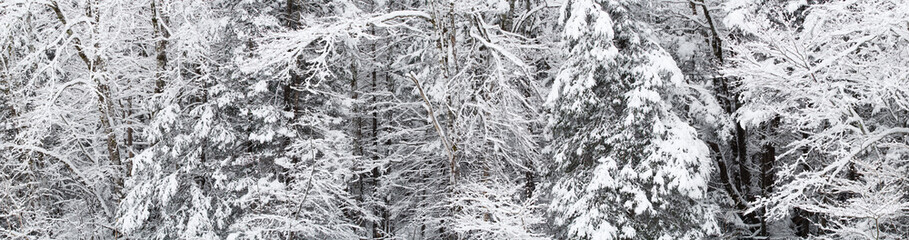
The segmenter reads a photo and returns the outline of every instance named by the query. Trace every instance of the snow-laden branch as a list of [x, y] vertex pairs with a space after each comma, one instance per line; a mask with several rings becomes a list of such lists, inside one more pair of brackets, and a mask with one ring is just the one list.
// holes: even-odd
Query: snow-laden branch
[[259, 71], [275, 65], [289, 67], [300, 56], [310, 51], [314, 51], [317, 55], [306, 60], [314, 64], [308, 71], [314, 73], [313, 76], [324, 77], [331, 74], [328, 68], [329, 58], [339, 43], [354, 43], [349, 39], [355, 39], [364, 36], [368, 36], [367, 26], [372, 25], [378, 27], [390, 28], [395, 26], [384, 23], [399, 18], [421, 18], [433, 22], [431, 17], [427, 12], [407, 10], [405, 11], [397, 11], [372, 17], [347, 19], [341, 21], [318, 24], [299, 30], [275, 34], [259, 40], [267, 43], [260, 47], [260, 58], [249, 61], [249, 65], [242, 67], [242, 71], [251, 72]]
[[[70, 87], [74, 86], [78, 84], [84, 84], [88, 85], [92, 84], [88, 82], [84, 79], [75, 79], [77, 80], [70, 81], [64, 84], [58, 89], [56, 90], [50, 99], [49, 98], [48, 104], [54, 104], [59, 97], [62, 92], [66, 89]], [[91, 90], [97, 94], [101, 94], [96, 90], [98, 89], [93, 89]]]
[[820, 175], [830, 172], [834, 175], [838, 174], [846, 164], [851, 161], [859, 154], [864, 150], [886, 137], [896, 134], [909, 134], [909, 128], [891, 128], [884, 130], [878, 131], [874, 133], [869, 137], [863, 141], [860, 146], [852, 149], [847, 156], [829, 165], [819, 172], [817, 173]]
[[838, 54], [829, 58], [827, 58], [819, 64], [813, 67], [806, 73], [802, 76], [808, 76], [813, 74], [831, 65], [836, 61], [846, 56], [847, 55], [851, 54], [856, 50], [863, 44], [877, 37], [876, 35], [869, 35], [849, 42], [854, 43], [848, 48], [842, 51]]
[[475, 33], [470, 33], [470, 36], [476, 39], [485, 46], [492, 49], [496, 50], [497, 52], [501, 54], [510, 61], [521, 68], [525, 73], [529, 67], [518, 57], [501, 46], [490, 42], [485, 40], [484, 38], [480, 36]]
[[428, 14], [422, 11], [406, 10], [396, 11], [370, 18], [367, 22], [375, 25], [380, 27], [387, 26], [391, 25], [385, 25], [384, 22], [398, 18], [413, 17], [417, 17], [425, 19], [428, 21], [432, 21], [432, 17]]
[[909, 128], [905, 128], [899, 127], [901, 128], [892, 128], [880, 131], [878, 131], [870, 137], [864, 141], [862, 145], [858, 149], [854, 149], [850, 154], [853, 156], [857, 155], [861, 151], [867, 148], [871, 145], [875, 143], [888, 136], [896, 134], [909, 134]]

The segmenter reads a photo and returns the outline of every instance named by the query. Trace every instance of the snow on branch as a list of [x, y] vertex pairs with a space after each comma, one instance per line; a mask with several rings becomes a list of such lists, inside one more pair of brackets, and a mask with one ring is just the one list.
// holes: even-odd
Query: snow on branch
[[384, 24], [385, 21], [387, 21], [399, 18], [412, 17], [419, 17], [431, 22], [433, 18], [428, 14], [422, 11], [403, 10], [401, 11], [396, 11], [374, 17], [368, 20], [368, 23], [376, 25], [378, 27], [390, 27], [391, 25]]
[[[390, 28], [395, 26], [384, 23], [399, 18], [421, 18], [432, 22], [431, 16], [423, 11], [409, 11], [397, 11], [372, 17], [349, 19], [313, 25], [301, 30], [273, 34], [260, 40], [267, 43], [259, 47], [259, 56], [243, 66], [242, 70], [246, 72], [254, 72], [276, 66], [285, 70], [290, 70], [296, 60], [301, 56], [308, 53], [316, 53], [308, 57], [307, 61], [313, 64], [310, 69], [304, 70], [313, 76], [321, 78], [330, 76], [331, 72], [328, 68], [331, 55], [334, 53], [339, 43], [351, 48], [356, 48], [357, 40], [362, 37], [370, 35], [367, 30], [370, 25], [378, 27]], [[286, 73], [290, 71], [282, 71]]]
[[521, 68], [525, 73], [529, 67], [518, 57], [501, 46], [490, 42], [485, 40], [484, 38], [480, 36], [475, 33], [470, 33], [471, 37], [476, 39], [485, 46], [495, 50], [501, 54], [510, 61]]

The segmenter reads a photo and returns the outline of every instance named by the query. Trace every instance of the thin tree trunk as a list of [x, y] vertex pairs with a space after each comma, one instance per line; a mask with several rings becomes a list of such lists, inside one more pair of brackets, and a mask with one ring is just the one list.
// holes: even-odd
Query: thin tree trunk
[[[122, 165], [118, 148], [117, 138], [111, 123], [113, 110], [111, 98], [111, 93], [109, 85], [107, 85], [106, 77], [97, 75], [103, 75], [99, 65], [97, 68], [93, 69], [93, 75], [92, 79], [94, 79], [98, 93], [98, 108], [100, 113], [99, 116], [103, 132], [107, 138], [107, 148], [110, 162], [114, 165], [118, 167]], [[117, 180], [118, 189], [122, 187], [122, 179]]]
[[[373, 94], [370, 98], [370, 102], [372, 114], [371, 119], [371, 126], [372, 134], [371, 139], [373, 148], [370, 152], [373, 163], [377, 162], [379, 158], [379, 139], [378, 114], [376, 106], [377, 99], [376, 95], [379, 90], [377, 83], [377, 72], [374, 68], [371, 73], [371, 90]], [[373, 236], [377, 239], [385, 238], [383, 234], [380, 230], [384, 228], [382, 219], [381, 219], [372, 226]], [[382, 174], [380, 167], [378, 165], [372, 169], [372, 177], [373, 188], [376, 189], [379, 187], [379, 180]], [[377, 215], [382, 215], [384, 211], [379, 205], [373, 212]], [[375, 28], [374, 25], [371, 29], [371, 34], [375, 35]], [[372, 45], [372, 51], [376, 52], [376, 47], [374, 42]], [[373, 199], [377, 198], [376, 191], [373, 191]]]
[[[351, 74], [350, 87], [350, 94], [355, 103], [352, 107], [353, 122], [354, 124], [353, 128], [354, 136], [353, 143], [354, 147], [353, 151], [355, 156], [360, 157], [364, 155], [362, 123], [361, 113], [360, 112], [361, 108], [359, 103], [356, 103], [359, 98], [358, 83], [358, 71], [355, 64], [351, 64], [350, 67]], [[355, 200], [361, 203], [366, 201], [365, 193], [366, 189], [365, 182], [368, 174], [364, 173], [360, 173], [356, 184], [358, 191], [354, 196]], [[360, 164], [356, 164], [359, 166], [353, 166], [355, 172], [359, 172], [359, 168], [363, 166]], [[359, 222], [360, 226], [365, 223]]]
[[152, 0], [151, 3], [152, 18], [151, 20], [154, 31], [156, 58], [157, 69], [156, 76], [155, 93], [162, 93], [166, 83], [165, 80], [165, 75], [163, 71], [166, 71], [167, 63], [167, 56], [166, 52], [168, 33], [161, 23], [159, 19], [160, 14], [159, 14], [156, 2], [158, 0]]
[[[132, 168], [131, 163], [132, 160], [135, 156], [133, 146], [134, 140], [134, 130], [132, 126], [127, 127], [125, 142], [127, 146], [127, 152], [128, 152], [126, 169], [125, 172], [127, 177], [131, 176], [132, 172]], [[132, 103], [131, 99], [127, 101], [128, 105], [127, 106], [127, 110], [125, 114], [124, 119], [129, 119], [132, 114]]]
[[455, 157], [451, 146], [447, 136], [442, 127], [436, 118], [433, 108], [420, 83], [416, 77], [411, 73], [410, 77], [415, 84], [421, 97], [424, 100], [425, 106], [432, 122], [439, 135], [444, 148], [445, 148], [448, 155], [449, 162], [450, 178], [450, 182], [452, 187], [456, 186], [457, 181], [457, 167]]

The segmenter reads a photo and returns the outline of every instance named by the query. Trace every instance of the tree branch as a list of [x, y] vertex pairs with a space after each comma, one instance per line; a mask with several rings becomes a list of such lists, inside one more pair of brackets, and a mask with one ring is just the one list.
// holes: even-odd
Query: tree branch
[[456, 179], [457, 169], [454, 154], [451, 147], [446, 135], [442, 129], [440, 125], [435, 116], [431, 103], [427, 97], [417, 78], [415, 77], [413, 73], [409, 73], [409, 76], [416, 86], [421, 96], [425, 103], [425, 107], [428, 112], [432, 122], [447, 152], [450, 165], [450, 171], [451, 173], [450, 180], [453, 186], [456, 184]]

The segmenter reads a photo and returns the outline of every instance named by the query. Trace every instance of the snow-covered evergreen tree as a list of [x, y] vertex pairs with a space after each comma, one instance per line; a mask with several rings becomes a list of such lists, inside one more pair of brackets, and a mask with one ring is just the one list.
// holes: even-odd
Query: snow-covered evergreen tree
[[698, 239], [716, 231], [712, 206], [703, 202], [712, 167], [705, 144], [699, 139], [695, 130], [676, 114], [675, 95], [686, 92], [682, 74], [671, 57], [653, 40], [646, 25], [636, 20], [625, 1], [599, 1], [581, 0], [567, 2], [563, 7], [565, 61], [560, 69], [547, 101], [553, 110], [551, 125], [553, 140], [551, 151], [556, 169], [549, 172], [553, 179], [551, 209], [560, 228], [558, 235], [566, 238], [601, 239]]
[[[168, 53], [182, 57], [170, 58], [171, 74], [165, 84], [161, 106], [150, 126], [148, 139], [155, 144], [138, 156], [136, 170], [142, 174], [133, 179], [131, 191], [123, 205], [120, 226], [133, 236], [144, 238], [316, 238], [355, 239], [359, 230], [349, 217], [363, 214], [349, 196], [345, 186], [353, 175], [350, 171], [355, 157], [351, 155], [350, 139], [342, 130], [345, 99], [336, 97], [337, 92], [344, 90], [324, 61], [310, 61], [308, 51], [287, 57], [274, 55], [282, 45], [271, 42], [266, 34], [286, 29], [276, 17], [286, 8], [299, 8], [268, 2], [221, 1], [208, 4], [166, 4], [173, 8], [171, 18], [186, 19], [188, 24], [172, 33]], [[224, 5], [233, 5], [236, 12], [214, 15], [212, 9]], [[273, 11], [258, 12], [262, 7]]]

